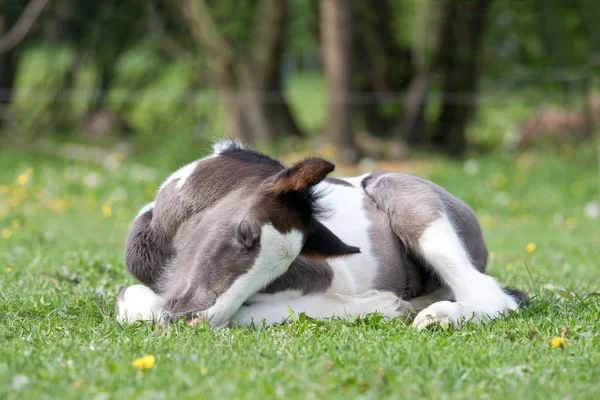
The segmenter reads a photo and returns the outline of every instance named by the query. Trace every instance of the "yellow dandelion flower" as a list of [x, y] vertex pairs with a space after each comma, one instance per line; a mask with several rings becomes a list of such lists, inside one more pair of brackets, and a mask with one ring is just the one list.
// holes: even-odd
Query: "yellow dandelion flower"
[[21, 221], [17, 219], [13, 219], [11, 223], [11, 228], [16, 230], [20, 229], [21, 225]]
[[7, 228], [1, 231], [1, 235], [3, 239], [9, 239], [12, 235], [12, 230], [11, 230]]
[[500, 189], [506, 186], [507, 180], [506, 176], [502, 174], [497, 174], [492, 178], [492, 182], [493, 186], [499, 189]]
[[104, 204], [102, 207], [102, 213], [104, 217], [108, 217], [112, 216], [112, 209], [111, 205], [107, 204]]
[[536, 250], [537, 246], [536, 243], [532, 242], [531, 242], [526, 245], [526, 250], [528, 253], [532, 253]]
[[29, 176], [25, 174], [20, 174], [17, 179], [17, 183], [22, 186], [26, 185], [28, 182], [30, 177]]
[[573, 217], [570, 217], [566, 219], [566, 224], [569, 229], [574, 229], [578, 227], [578, 222], [577, 218]]
[[566, 345], [566, 341], [564, 337], [556, 337], [552, 339], [551, 343], [551, 347], [554, 348], [562, 348]]
[[151, 355], [147, 355], [145, 356], [137, 359], [133, 362], [133, 366], [139, 370], [144, 370], [152, 368], [155, 362], [155, 356]]
[[11, 267], [7, 267], [6, 270], [8, 273], [12, 272], [13, 269]]

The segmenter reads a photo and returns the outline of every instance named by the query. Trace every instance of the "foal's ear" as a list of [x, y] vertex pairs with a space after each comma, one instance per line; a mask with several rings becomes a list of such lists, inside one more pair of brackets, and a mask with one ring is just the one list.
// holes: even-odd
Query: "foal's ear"
[[300, 254], [309, 258], [318, 259], [328, 258], [360, 253], [360, 249], [358, 247], [350, 246], [346, 244], [332, 232], [320, 222], [313, 220], [311, 228], [309, 231], [307, 239], [302, 249]]
[[322, 181], [329, 173], [333, 171], [335, 167], [332, 163], [320, 158], [308, 158], [291, 167], [283, 170], [276, 175], [269, 189], [273, 193], [284, 193], [292, 191], [302, 191], [308, 189]]

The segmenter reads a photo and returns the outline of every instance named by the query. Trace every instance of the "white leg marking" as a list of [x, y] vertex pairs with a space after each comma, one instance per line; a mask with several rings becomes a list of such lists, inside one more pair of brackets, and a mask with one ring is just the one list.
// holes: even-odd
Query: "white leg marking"
[[162, 308], [164, 304], [164, 300], [149, 288], [140, 284], [130, 286], [124, 289], [117, 299], [116, 309], [117, 313], [117, 320], [120, 322], [132, 322], [140, 320], [150, 321], [160, 319], [162, 315]]
[[331, 293], [322, 293], [287, 299], [280, 298], [253, 304], [241, 307], [231, 319], [231, 323], [237, 323], [247, 326], [253, 323], [259, 323], [263, 322], [267, 325], [271, 325], [285, 321], [289, 317], [288, 306], [296, 313], [304, 313], [311, 318], [332, 318], [361, 317], [371, 313], [378, 312], [389, 318], [393, 318], [411, 313], [412, 309], [409, 303], [402, 300], [390, 292], [369, 291], [358, 295], [347, 295]]
[[232, 285], [222, 294], [218, 298], [214, 305], [202, 313], [205, 319], [212, 325], [218, 327], [223, 327], [228, 325], [230, 319], [244, 302], [285, 272], [301, 251], [303, 240], [303, 234], [295, 229], [285, 233], [278, 232], [271, 224], [267, 224], [262, 227], [260, 243], [261, 248], [258, 256], [250, 270], [236, 279]]
[[421, 254], [440, 276], [445, 283], [451, 290], [457, 302], [442, 301], [434, 303], [420, 312], [416, 317], [413, 324], [417, 329], [422, 329], [433, 323], [447, 321], [458, 327], [464, 319], [471, 319], [475, 322], [485, 322], [517, 307], [515, 300], [501, 289], [495, 279], [476, 270], [470, 261], [467, 253], [445, 213], [425, 230], [419, 241]]

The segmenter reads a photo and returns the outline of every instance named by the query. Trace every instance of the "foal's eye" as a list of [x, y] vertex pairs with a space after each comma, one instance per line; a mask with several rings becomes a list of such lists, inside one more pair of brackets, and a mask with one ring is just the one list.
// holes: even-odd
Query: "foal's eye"
[[260, 227], [256, 224], [252, 224], [245, 220], [243, 220], [238, 227], [238, 231], [237, 235], [240, 243], [247, 248], [251, 248], [255, 245], [258, 240], [260, 236]]

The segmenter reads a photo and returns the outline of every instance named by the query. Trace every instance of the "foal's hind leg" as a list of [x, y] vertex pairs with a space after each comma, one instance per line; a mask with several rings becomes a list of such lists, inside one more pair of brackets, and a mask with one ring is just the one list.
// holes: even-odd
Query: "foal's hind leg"
[[484, 322], [517, 307], [516, 301], [501, 288], [493, 277], [484, 274], [487, 258], [487, 250], [476, 218], [468, 206], [439, 187], [423, 179], [401, 174], [376, 174], [364, 183], [365, 190], [381, 209], [389, 215], [392, 228], [408, 250], [423, 260], [440, 278], [451, 291], [455, 301], [437, 301], [419, 312], [412, 324], [420, 330], [433, 323], [446, 321], [458, 326], [466, 319], [476, 322]]

